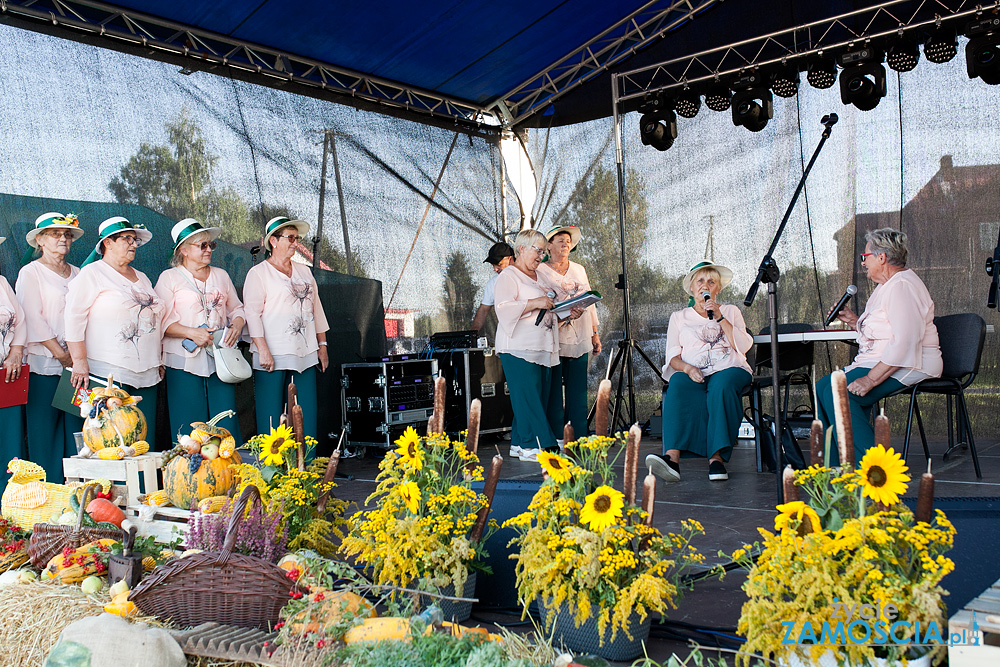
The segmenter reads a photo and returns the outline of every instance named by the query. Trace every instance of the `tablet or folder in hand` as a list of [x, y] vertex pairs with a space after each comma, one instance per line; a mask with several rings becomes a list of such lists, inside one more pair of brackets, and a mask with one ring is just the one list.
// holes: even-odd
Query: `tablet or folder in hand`
[[6, 369], [0, 367], [0, 408], [3, 408], [27, 404], [29, 377], [29, 365], [23, 364], [19, 376], [12, 382], [8, 383]]
[[[89, 389], [74, 389], [71, 379], [72, 371], [68, 368], [64, 368], [52, 400], [51, 406], [75, 416], [80, 416], [80, 405], [89, 397]], [[90, 382], [103, 386], [107, 386], [107, 381], [90, 375]]]
[[555, 303], [551, 311], [561, 319], [569, 317], [571, 309], [576, 308], [585, 308], [602, 300], [603, 298], [599, 292], [593, 291], [587, 291], [561, 302]]

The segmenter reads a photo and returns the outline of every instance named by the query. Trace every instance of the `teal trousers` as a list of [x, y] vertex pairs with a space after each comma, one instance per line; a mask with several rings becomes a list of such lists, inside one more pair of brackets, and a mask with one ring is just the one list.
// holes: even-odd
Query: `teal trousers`
[[[190, 434], [191, 422], [206, 421], [226, 410], [236, 411], [236, 398], [235, 385], [222, 382], [216, 374], [204, 377], [173, 368], [167, 368], [165, 376], [170, 427], [172, 437], [177, 438], [179, 434]], [[218, 425], [228, 430], [233, 436], [238, 447], [242, 442], [238, 419], [235, 414], [221, 420]]]
[[[887, 378], [862, 397], [848, 392], [856, 463], [860, 461], [869, 448], [874, 446], [874, 429], [872, 423], [872, 409], [879, 400], [904, 387], [898, 380]], [[835, 418], [831, 375], [827, 375], [816, 382], [816, 390], [819, 418], [823, 423], [825, 429], [835, 424]], [[871, 369], [863, 368], [856, 368], [846, 373], [847, 384], [867, 375]], [[831, 457], [831, 465], [839, 465], [839, 451], [836, 445], [836, 430], [834, 430]]]
[[[0, 465], [4, 466], [0, 472], [0, 495], [5, 487], [9, 476], [6, 472], [6, 468], [10, 460], [14, 458], [26, 458], [24, 443], [24, 406], [18, 405], [0, 409]], [[29, 387], [31, 382], [33, 378], [29, 378]], [[61, 476], [59, 482], [64, 481]]]
[[257, 434], [268, 434], [271, 428], [279, 426], [279, 417], [284, 411], [287, 398], [287, 387], [290, 381], [294, 380], [297, 390], [298, 401], [303, 410], [304, 424], [304, 434], [318, 439], [317, 412], [318, 408], [317, 389], [317, 372], [315, 365], [300, 373], [289, 370], [277, 370], [270, 372], [257, 370], [253, 371]]
[[663, 398], [662, 420], [663, 426], [663, 451], [680, 450], [681, 457], [703, 457], [710, 458], [718, 452], [727, 463], [738, 437], [739, 428], [743, 418], [742, 395], [752, 378], [750, 373], [743, 369], [734, 367], [715, 372], [705, 378], [703, 383], [695, 382], [684, 372], [676, 372], [670, 376], [668, 387]]
[[558, 371], [558, 381], [555, 387], [555, 392], [559, 405], [559, 424], [553, 425], [553, 430], [558, 438], [562, 437], [564, 424], [569, 422], [573, 429], [575, 437], [583, 437], [588, 435], [587, 415], [588, 411], [587, 398], [588, 380], [587, 376], [589, 355], [585, 354], [580, 357], [574, 358], [561, 356]]
[[27, 429], [27, 458], [45, 468], [47, 481], [61, 484], [64, 480], [63, 459], [77, 454], [74, 433], [82, 431], [83, 419], [78, 415], [72, 415], [59, 409], [52, 407], [52, 400], [61, 377], [30, 373], [28, 399], [26, 407], [26, 422], [32, 426]]
[[510, 445], [533, 449], [539, 447], [543, 449], [556, 447], [556, 439], [547, 414], [547, 410], [553, 393], [553, 369], [529, 362], [507, 353], [500, 353], [500, 357], [509, 391], [514, 418]]

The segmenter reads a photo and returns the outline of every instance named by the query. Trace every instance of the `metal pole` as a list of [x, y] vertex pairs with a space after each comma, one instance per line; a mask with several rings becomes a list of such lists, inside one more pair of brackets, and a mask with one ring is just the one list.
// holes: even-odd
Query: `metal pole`
[[[319, 202], [317, 220], [317, 230], [316, 235], [317, 239], [322, 239], [323, 222], [324, 218], [325, 196], [328, 141], [329, 132], [328, 130], [323, 133], [323, 151], [321, 165], [321, 177], [319, 195]], [[319, 258], [320, 242], [314, 243], [312, 269], [314, 275], [319, 265]]]
[[332, 156], [339, 203], [346, 259], [348, 274], [355, 275], [353, 257], [350, 244], [348, 226], [342, 184], [336, 147], [335, 132], [329, 132], [329, 141], [330, 151]]
[[620, 254], [622, 271], [620, 285], [623, 293], [624, 325], [623, 331], [626, 343], [630, 346], [626, 354], [624, 371], [627, 375], [629, 402], [628, 422], [636, 421], [633, 356], [631, 346], [633, 344], [630, 325], [630, 303], [626, 259], [626, 201], [625, 178], [622, 139], [622, 119], [619, 113], [619, 102], [618, 77], [612, 75], [612, 86], [613, 115], [619, 210]]
[[500, 159], [501, 200], [502, 225], [501, 236], [501, 240], [505, 240], [505, 236], [508, 228], [507, 220], [506, 201], [506, 176], [505, 161], [501, 145], [502, 137], [498, 141], [497, 145]]

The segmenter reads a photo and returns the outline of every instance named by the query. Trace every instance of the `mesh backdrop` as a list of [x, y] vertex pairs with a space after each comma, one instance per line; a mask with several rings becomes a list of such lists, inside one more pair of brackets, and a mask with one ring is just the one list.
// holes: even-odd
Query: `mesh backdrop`
[[[277, 213], [303, 217], [317, 232], [322, 198], [322, 241], [313, 249], [332, 270], [324, 303], [339, 313], [333, 327], [369, 342], [345, 343], [337, 362], [384, 352], [419, 351], [433, 331], [468, 328], [491, 268], [482, 261], [490, 244], [520, 223], [514, 196], [502, 204], [498, 150], [492, 142], [203, 73], [184, 75], [176, 67], [0, 25], [3, 87], [0, 156], [0, 234], [11, 238], [0, 250], [0, 269], [13, 284], [28, 227], [36, 215], [51, 209], [77, 213], [88, 231], [110, 214], [140, 215], [138, 206], [162, 220], [157, 246], [147, 256], [151, 278], [164, 267], [168, 222], [190, 215], [225, 228], [227, 267], [240, 285], [265, 221]], [[992, 325], [997, 313], [985, 309], [988, 281], [982, 261], [993, 252], [1000, 226], [1000, 141], [987, 110], [997, 107], [998, 89], [966, 78], [962, 56], [947, 65], [921, 64], [909, 74], [888, 73], [888, 96], [871, 112], [841, 105], [838, 87], [816, 91], [803, 83], [799, 96], [775, 100], [774, 119], [758, 134], [734, 127], [728, 114], [703, 110], [693, 119], [679, 119], [679, 138], [665, 153], [640, 145], [635, 113], [624, 120], [628, 216], [625, 250], [631, 286], [632, 335], [657, 365], [662, 364], [667, 319], [686, 302], [679, 280], [690, 266], [705, 257], [730, 266], [737, 277], [722, 299], [740, 303], [823, 130], [818, 119], [833, 110], [842, 117], [815, 166], [774, 256], [783, 273], [779, 286], [779, 322], [817, 322], [849, 283], [857, 284], [862, 305], [871, 290], [858, 261], [865, 231], [882, 225], [904, 230], [910, 237], [910, 265], [928, 285], [939, 314], [978, 312]], [[621, 268], [613, 142], [610, 119], [580, 125], [527, 131], [526, 142], [540, 188], [533, 214], [537, 227], [575, 221], [585, 236], [574, 258], [587, 268], [594, 287], [607, 296], [600, 307], [605, 353], [592, 361], [592, 391], [607, 369], [609, 352], [623, 335], [621, 293], [613, 287]], [[972, 419], [979, 437], [996, 437], [997, 338], [989, 333], [980, 377], [971, 389]], [[637, 365], [640, 419], [658, 405], [660, 382], [641, 360]], [[835, 344], [817, 348], [818, 374], [848, 362], [849, 347]], [[930, 433], [944, 434], [943, 404], [927, 400], [923, 412]], [[744, 315], [755, 333], [767, 323], [764, 293]], [[387, 341], [372, 335], [371, 316], [385, 308]], [[332, 140], [322, 187], [324, 132]], [[897, 426], [903, 398], [890, 402]]]

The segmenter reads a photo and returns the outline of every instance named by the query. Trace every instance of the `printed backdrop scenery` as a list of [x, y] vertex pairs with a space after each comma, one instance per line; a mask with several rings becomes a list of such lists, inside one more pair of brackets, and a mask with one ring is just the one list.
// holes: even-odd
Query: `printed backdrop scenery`
[[[495, 142], [200, 72], [187, 75], [174, 66], [0, 25], [2, 112], [0, 234], [10, 238], [0, 250], [0, 270], [13, 283], [25, 245], [23, 234], [38, 212], [25, 209], [25, 196], [81, 203], [74, 212], [112, 210], [117, 203], [135, 204], [173, 220], [191, 216], [225, 228], [224, 238], [247, 266], [266, 220], [279, 214], [301, 217], [317, 228], [321, 207], [324, 219], [319, 259], [336, 272], [348, 273], [347, 240], [353, 275], [381, 281], [388, 352], [420, 351], [434, 331], [468, 328], [492, 269], [482, 261], [492, 242], [520, 227], [520, 209], [511, 189], [503, 197], [499, 148]], [[884, 225], [904, 230], [910, 238], [910, 262], [934, 296], [938, 315], [976, 311], [994, 325], [997, 312], [985, 309], [989, 279], [983, 267], [1000, 233], [1000, 138], [993, 119], [1000, 89], [967, 78], [963, 57], [941, 66], [923, 61], [909, 73], [888, 72], [888, 96], [868, 113], [841, 104], [838, 86], [819, 91], [802, 82], [798, 96], [774, 99], [774, 119], [758, 134], [733, 126], [729, 114], [703, 109], [694, 119], [679, 119], [677, 141], [664, 153], [639, 144], [637, 112], [625, 117], [624, 138], [628, 217], [625, 252], [631, 286], [633, 336], [656, 363], [662, 364], [668, 315], [685, 304], [680, 277], [703, 257], [732, 267], [736, 277], [721, 300], [741, 303], [823, 129], [819, 118], [833, 111], [841, 117], [814, 168], [775, 254], [783, 275], [779, 285], [779, 321], [817, 323], [850, 283], [858, 285], [861, 305], [872, 291], [858, 260], [865, 231]], [[578, 223], [584, 238], [573, 258], [587, 268], [592, 285], [606, 297], [600, 308], [605, 352], [591, 362], [594, 390], [622, 333], [622, 299], [615, 285], [621, 266], [612, 122], [606, 119], [578, 125], [528, 130], [522, 133], [539, 187], [531, 218], [543, 230], [555, 223]], [[997, 434], [998, 338], [989, 333], [979, 378], [969, 392], [974, 430], [984, 435]], [[639, 364], [642, 419], [658, 404], [661, 385], [653, 371]], [[850, 347], [835, 343], [817, 349], [817, 375], [848, 362]], [[922, 401], [925, 423], [933, 434], [945, 433], [944, 402]], [[764, 292], [744, 315], [754, 333], [767, 323]], [[899, 397], [890, 402], [899, 422], [906, 402]], [[324, 133], [331, 144], [322, 186]], [[80, 219], [89, 231], [101, 221]]]

